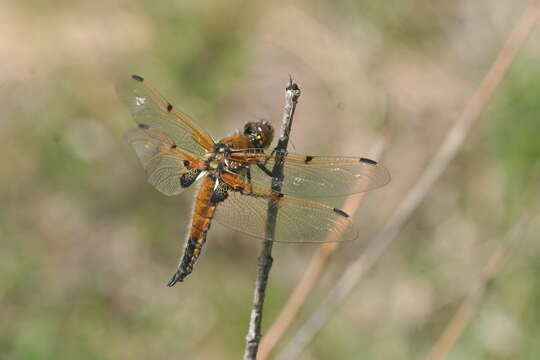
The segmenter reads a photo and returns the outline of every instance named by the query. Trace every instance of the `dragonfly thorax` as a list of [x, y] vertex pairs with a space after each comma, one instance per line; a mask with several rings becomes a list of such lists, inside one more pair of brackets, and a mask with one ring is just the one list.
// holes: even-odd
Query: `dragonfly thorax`
[[221, 142], [218, 142], [214, 147], [214, 153], [217, 154], [228, 154], [230, 151], [230, 146]]
[[231, 151], [230, 146], [226, 144], [220, 142], [215, 144], [213, 152], [207, 154], [205, 163], [206, 165], [206, 169], [210, 172], [221, 172], [226, 165], [226, 157]]
[[209, 170], [216, 170], [218, 169], [220, 164], [218, 160], [217, 159], [213, 159], [208, 162], [208, 166]]

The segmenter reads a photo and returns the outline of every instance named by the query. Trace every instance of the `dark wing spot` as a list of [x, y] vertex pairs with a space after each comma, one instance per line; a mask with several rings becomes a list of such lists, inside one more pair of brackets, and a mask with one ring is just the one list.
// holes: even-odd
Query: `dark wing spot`
[[279, 199], [284, 197], [284, 194], [282, 193], [278, 193], [277, 198]]
[[185, 167], [189, 166], [190, 162], [188, 160], [184, 160], [183, 163], [183, 164]]
[[362, 162], [367, 163], [373, 165], [377, 165], [377, 162], [373, 160], [366, 158], [360, 158], [359, 162]]
[[200, 169], [190, 169], [189, 171], [183, 174], [180, 178], [180, 185], [184, 188], [188, 187], [196, 181], [201, 171]]
[[144, 129], [149, 129], [150, 127], [150, 126], [144, 123], [140, 123], [139, 122], [138, 127]]
[[210, 200], [212, 204], [216, 204], [223, 201], [227, 199], [228, 195], [228, 192], [230, 188], [229, 185], [224, 182], [220, 181], [218, 185], [214, 190], [212, 193], [211, 198]]
[[312, 156], [306, 156], [304, 161], [306, 164], [312, 161], [314, 157]]
[[347, 218], [350, 217], [347, 213], [342, 210], [337, 208], [333, 208], [333, 211], [342, 216]]
[[178, 147], [176, 146], [178, 145], [174, 144], [172, 146], [171, 144], [171, 149], [174, 149]]
[[135, 81], [143, 82], [144, 80], [144, 78], [138, 75], [134, 75], [136, 74], [132, 75], [132, 79], [137, 80]]
[[172, 104], [168, 103], [167, 107], [167, 111], [170, 112], [171, 112], [173, 108]]

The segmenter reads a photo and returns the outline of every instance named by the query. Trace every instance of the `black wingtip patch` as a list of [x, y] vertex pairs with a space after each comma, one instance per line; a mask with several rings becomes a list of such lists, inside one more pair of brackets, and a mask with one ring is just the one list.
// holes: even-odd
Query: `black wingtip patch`
[[360, 158], [360, 160], [358, 161], [366, 163], [373, 165], [377, 165], [378, 163], [376, 161], [366, 158]]
[[139, 123], [138, 126], [139, 128], [144, 129], [149, 129], [150, 127], [150, 126], [144, 123]]
[[137, 81], [142, 82], [144, 81], [144, 78], [138, 75], [133, 74], [131, 77], [133, 77], [131, 78]]
[[172, 104], [168, 103], [167, 107], [167, 111], [170, 112], [171, 112], [173, 108]]
[[307, 164], [308, 163], [312, 161], [314, 157], [312, 156], [307, 155], [305, 158], [304, 162]]
[[347, 213], [342, 210], [337, 208], [333, 208], [333, 211], [342, 216], [346, 218], [349, 218], [350, 217]]

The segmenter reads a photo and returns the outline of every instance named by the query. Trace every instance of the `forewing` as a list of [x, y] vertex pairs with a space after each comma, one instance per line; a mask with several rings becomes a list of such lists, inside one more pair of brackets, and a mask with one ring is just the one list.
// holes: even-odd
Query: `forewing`
[[325, 242], [351, 240], [357, 238], [357, 232], [353, 225], [350, 217], [342, 211], [317, 202], [299, 199], [274, 192], [255, 185], [251, 186], [232, 174], [224, 174], [221, 179], [237, 190], [230, 190], [227, 199], [218, 204], [214, 219], [224, 225], [258, 238], [266, 239], [266, 231], [267, 216], [270, 200], [277, 209], [277, 221], [274, 241], [284, 242], [318, 243]]
[[[282, 188], [282, 193], [302, 197], [324, 197], [341, 196], [368, 191], [382, 186], [390, 182], [390, 175], [386, 168], [374, 161], [366, 158], [349, 157], [304, 156], [292, 154], [286, 154], [283, 159], [284, 163], [284, 178]], [[250, 170], [242, 173], [244, 182], [249, 180], [247, 175], [251, 175], [251, 182], [267, 187], [271, 179], [267, 171], [272, 171], [277, 159], [276, 154], [248, 153], [234, 153], [230, 155], [233, 159], [249, 165]], [[262, 167], [267, 170], [263, 172]]]
[[161, 96], [158, 92], [141, 77], [133, 74], [131, 77], [122, 80], [117, 83], [117, 91], [120, 98], [128, 107], [134, 119], [138, 125], [159, 129], [171, 137], [171, 138], [177, 146], [201, 156], [208, 152], [213, 150], [214, 142], [210, 136], [201, 128], [197, 125], [185, 114], [175, 107]]
[[190, 171], [202, 167], [201, 160], [184, 150], [174, 146], [174, 142], [172, 138], [165, 133], [158, 129], [139, 127], [127, 131], [124, 136], [126, 140], [132, 147], [136, 153], [142, 166], [146, 172], [148, 182], [158, 190], [166, 195], [175, 195], [180, 193], [185, 189], [181, 184], [180, 180], [182, 176]]

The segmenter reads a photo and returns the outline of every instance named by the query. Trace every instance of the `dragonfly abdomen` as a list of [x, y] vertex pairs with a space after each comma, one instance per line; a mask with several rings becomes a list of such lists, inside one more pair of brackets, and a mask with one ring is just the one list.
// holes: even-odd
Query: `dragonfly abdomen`
[[191, 222], [191, 226], [178, 269], [169, 282], [167, 286], [172, 286], [177, 282], [182, 281], [192, 272], [193, 268], [199, 257], [206, 239], [206, 235], [210, 227], [212, 219], [214, 215], [216, 207], [216, 203], [212, 201], [212, 195], [214, 191], [215, 179], [210, 176], [206, 176], [199, 190], [196, 198], [195, 205]]

